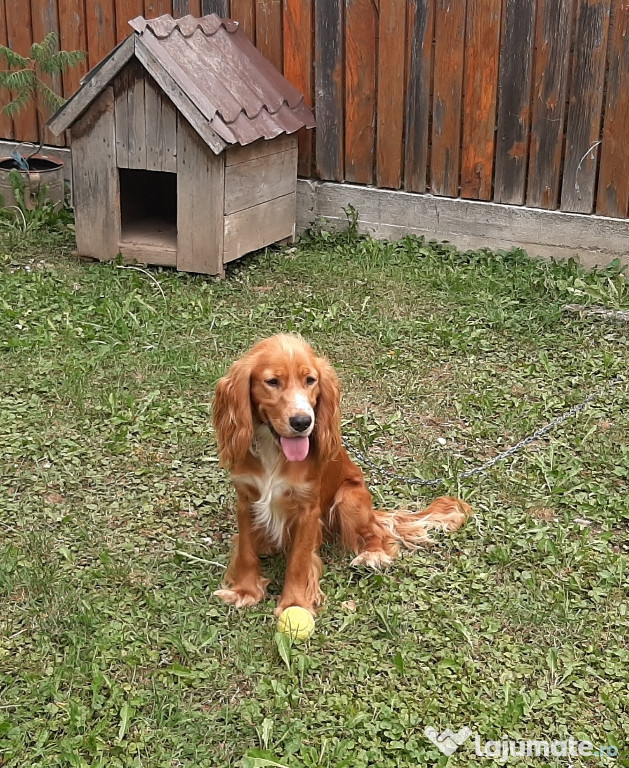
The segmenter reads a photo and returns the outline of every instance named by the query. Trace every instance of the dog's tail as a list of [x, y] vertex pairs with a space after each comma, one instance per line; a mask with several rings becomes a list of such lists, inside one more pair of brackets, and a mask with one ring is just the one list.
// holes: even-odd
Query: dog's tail
[[375, 510], [377, 522], [384, 527], [399, 544], [408, 549], [413, 549], [432, 544], [433, 540], [429, 534], [429, 529], [437, 529], [447, 531], [454, 531], [463, 526], [467, 519], [472, 513], [470, 506], [462, 500], [447, 496], [441, 496], [436, 499], [423, 511], [415, 513], [402, 509], [390, 512]]
[[341, 530], [344, 542], [348, 548], [357, 553], [352, 563], [354, 565], [365, 565], [375, 568], [385, 567], [390, 564], [401, 546], [411, 550], [432, 545], [434, 542], [429, 533], [431, 529], [454, 531], [461, 527], [472, 513], [470, 505], [454, 497], [443, 496], [434, 500], [425, 510], [415, 513], [402, 509], [390, 512], [374, 510], [371, 524], [368, 530], [363, 529], [362, 534], [358, 536], [354, 526], [341, 518]]

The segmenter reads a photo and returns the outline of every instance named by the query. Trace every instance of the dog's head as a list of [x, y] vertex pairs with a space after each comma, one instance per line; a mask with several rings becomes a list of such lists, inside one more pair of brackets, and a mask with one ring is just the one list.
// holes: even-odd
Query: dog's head
[[332, 367], [324, 358], [317, 357], [310, 346], [298, 336], [280, 334], [261, 341], [232, 366], [226, 376], [219, 380], [214, 401], [214, 422], [217, 433], [222, 464], [229, 467], [245, 458], [251, 446], [256, 424], [264, 424], [269, 427], [288, 461], [303, 461], [310, 455], [333, 458], [340, 450], [340, 395], [338, 379]]

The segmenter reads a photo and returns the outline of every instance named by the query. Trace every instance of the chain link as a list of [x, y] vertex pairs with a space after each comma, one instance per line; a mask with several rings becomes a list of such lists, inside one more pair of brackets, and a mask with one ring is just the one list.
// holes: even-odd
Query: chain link
[[[459, 479], [466, 479], [484, 472], [505, 459], [517, 453], [530, 444], [539, 439], [566, 421], [580, 413], [594, 400], [601, 396], [603, 392], [624, 382], [621, 377], [617, 377], [604, 386], [600, 387], [589, 395], [583, 400], [517, 443], [478, 466], [467, 470], [458, 475]], [[443, 477], [429, 480], [413, 477], [406, 477], [381, 466], [370, 459], [367, 455], [351, 445], [347, 439], [343, 437], [343, 443], [346, 449], [351, 453], [362, 463], [385, 477], [411, 485], [428, 487], [442, 485], [449, 478]]]

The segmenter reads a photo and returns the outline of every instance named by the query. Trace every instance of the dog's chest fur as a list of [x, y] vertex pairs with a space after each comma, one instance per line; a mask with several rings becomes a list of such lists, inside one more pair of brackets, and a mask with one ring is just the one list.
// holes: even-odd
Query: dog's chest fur
[[290, 499], [296, 494], [303, 492], [304, 488], [297, 486], [282, 475], [282, 470], [286, 465], [280, 448], [267, 426], [261, 425], [256, 428], [252, 453], [260, 462], [263, 472], [241, 478], [256, 489], [260, 494], [258, 500], [252, 503], [252, 511], [255, 527], [264, 530], [269, 541], [275, 547], [281, 547], [286, 543], [287, 527], [289, 520]]

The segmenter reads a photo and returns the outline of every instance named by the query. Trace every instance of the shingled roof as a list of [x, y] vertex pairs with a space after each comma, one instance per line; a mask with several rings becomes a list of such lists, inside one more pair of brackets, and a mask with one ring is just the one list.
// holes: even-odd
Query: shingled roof
[[236, 22], [212, 14], [199, 18], [188, 15], [175, 20], [169, 14], [148, 20], [140, 16], [129, 22], [135, 32], [87, 75], [78, 91], [48, 122], [54, 133], [60, 133], [71, 125], [127, 63], [134, 54], [217, 154], [228, 145], [246, 145], [258, 139], [271, 139], [283, 133], [291, 134], [303, 127], [312, 128], [315, 124], [312, 110], [304, 103], [302, 94], [279, 73], [275, 68], [254, 46]]

